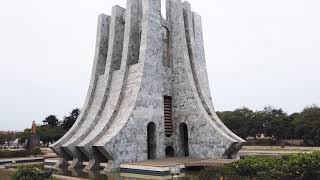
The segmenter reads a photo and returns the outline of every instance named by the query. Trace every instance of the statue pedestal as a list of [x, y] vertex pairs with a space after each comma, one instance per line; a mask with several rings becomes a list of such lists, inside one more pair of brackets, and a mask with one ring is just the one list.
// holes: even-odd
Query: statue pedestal
[[28, 138], [26, 146], [26, 149], [30, 151], [31, 150], [35, 149], [36, 147], [40, 147], [40, 137], [37, 135], [32, 135]]

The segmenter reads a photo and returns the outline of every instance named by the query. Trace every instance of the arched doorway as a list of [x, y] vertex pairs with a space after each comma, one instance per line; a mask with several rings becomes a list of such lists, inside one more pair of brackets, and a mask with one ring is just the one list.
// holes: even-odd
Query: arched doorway
[[172, 146], [168, 146], [165, 150], [166, 157], [174, 157], [174, 150]]
[[148, 155], [148, 159], [156, 159], [156, 125], [152, 122], [150, 122], [147, 127], [147, 141]]
[[184, 156], [189, 156], [189, 152], [188, 137], [188, 128], [186, 123], [181, 123], [179, 127], [180, 135], [180, 139], [182, 151]]

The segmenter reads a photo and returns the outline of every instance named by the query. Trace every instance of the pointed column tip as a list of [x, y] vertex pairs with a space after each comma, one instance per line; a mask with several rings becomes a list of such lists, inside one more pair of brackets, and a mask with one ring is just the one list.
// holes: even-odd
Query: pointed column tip
[[112, 17], [113, 15], [115, 19], [114, 20], [123, 22], [124, 24], [125, 20], [125, 15], [126, 9], [118, 5], [114, 5], [116, 6], [112, 6]]
[[184, 6], [191, 7], [191, 4], [187, 1], [183, 1], [182, 3]]
[[102, 13], [97, 16], [100, 18], [105, 18], [109, 17], [109, 16], [103, 13]]
[[102, 13], [98, 15], [98, 21], [99, 25], [101, 22], [103, 24], [110, 20], [110, 16], [103, 13]]
[[182, 3], [183, 11], [191, 12], [191, 4], [189, 2], [185, 1]]
[[126, 9], [118, 5], [114, 5], [113, 7], [112, 5], [112, 10], [116, 10], [117, 9], [125, 11], [124, 10]]
[[193, 20], [200, 24], [200, 25], [202, 29], [202, 18], [200, 14], [196, 12], [192, 11], [193, 16]]
[[177, 3], [182, 3], [182, 0], [171, 0], [172, 2]]
[[192, 11], [193, 15], [196, 16], [200, 17], [201, 18], [200, 14], [196, 12]]

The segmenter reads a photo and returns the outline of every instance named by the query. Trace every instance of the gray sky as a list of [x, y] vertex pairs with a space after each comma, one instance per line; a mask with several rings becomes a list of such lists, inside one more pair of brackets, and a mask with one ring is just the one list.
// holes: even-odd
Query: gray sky
[[[320, 60], [320, 25], [319, 21], [320, 13], [320, 1], [314, 0], [190, 0], [193, 10], [198, 12], [202, 16], [205, 41], [205, 45], [210, 84], [216, 110], [231, 110], [244, 106], [254, 109], [260, 109], [267, 105], [272, 105], [283, 109], [289, 113], [299, 111], [307, 105], [314, 104], [320, 105], [320, 78], [319, 74]], [[39, 123], [48, 115], [55, 114], [60, 118], [68, 114], [73, 108], [82, 106], [87, 90], [93, 60], [97, 21], [97, 16], [101, 13], [110, 14], [112, 5], [117, 5], [125, 6], [125, 0], [2, 0], [0, 4], [0, 81], [1, 85], [0, 96], [0, 130], [21, 130], [30, 126], [33, 120]]]

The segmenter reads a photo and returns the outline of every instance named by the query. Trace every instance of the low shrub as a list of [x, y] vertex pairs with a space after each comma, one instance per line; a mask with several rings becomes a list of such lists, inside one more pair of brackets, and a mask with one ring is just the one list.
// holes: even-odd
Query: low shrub
[[231, 164], [225, 167], [225, 172], [227, 172], [227, 174], [235, 174], [240, 176], [241, 177], [248, 177], [252, 178], [255, 177], [261, 179], [275, 179], [283, 175], [279, 171], [278, 166], [281, 166], [278, 160], [279, 159], [271, 158], [265, 158], [247, 157], [247, 158]]
[[27, 157], [31, 155], [41, 155], [42, 153], [40, 148], [38, 147], [30, 151], [26, 150], [19, 150], [15, 149], [7, 150], [0, 150], [0, 158], [6, 158], [23, 157]]
[[20, 157], [25, 157], [30, 156], [30, 153], [26, 150], [1, 150], [0, 153], [0, 158], [5, 158]]
[[38, 147], [34, 149], [31, 151], [32, 156], [33, 155], [41, 155], [42, 153], [40, 148]]
[[[11, 180], [44, 180], [49, 179], [47, 178], [46, 177], [46, 172], [43, 170], [39, 168], [30, 166], [20, 166], [15, 173], [11, 176]], [[52, 179], [52, 178], [48, 178], [50, 179]]]
[[270, 146], [281, 145], [281, 142], [274, 139], [248, 139], [245, 145], [248, 146]]
[[220, 180], [223, 175], [222, 170], [218, 168], [206, 168], [208, 169], [201, 170], [199, 176], [200, 179], [203, 180]]
[[252, 179], [302, 179], [312, 175], [320, 174], [320, 152], [314, 152], [309, 154], [285, 155], [279, 158], [275, 158], [265, 157], [261, 158], [257, 157], [248, 157], [244, 159], [225, 166], [223, 170], [224, 175], [235, 174], [242, 177]]

